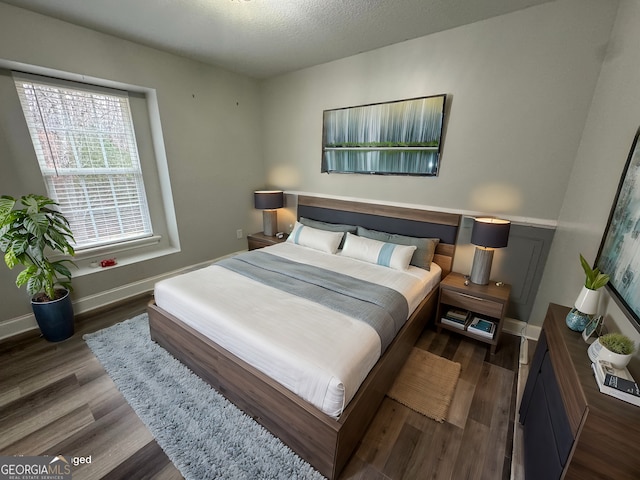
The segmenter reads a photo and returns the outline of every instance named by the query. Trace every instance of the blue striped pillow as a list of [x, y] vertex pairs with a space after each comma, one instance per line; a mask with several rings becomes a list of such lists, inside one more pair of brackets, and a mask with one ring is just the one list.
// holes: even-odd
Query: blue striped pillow
[[322, 251], [328, 253], [335, 254], [343, 237], [343, 232], [332, 232], [313, 228], [296, 222], [294, 228], [287, 241], [292, 243]]
[[352, 258], [388, 267], [399, 270], [407, 270], [416, 246], [408, 246], [382, 242], [375, 240], [356, 236], [350, 233], [346, 233], [346, 237], [342, 251], [342, 255]]

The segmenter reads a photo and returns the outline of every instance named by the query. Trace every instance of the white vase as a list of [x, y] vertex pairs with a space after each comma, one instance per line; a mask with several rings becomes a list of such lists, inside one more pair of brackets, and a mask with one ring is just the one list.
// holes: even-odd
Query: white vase
[[600, 360], [607, 361], [612, 364], [615, 368], [622, 369], [626, 368], [632, 357], [632, 354], [624, 355], [613, 352], [609, 350], [603, 346], [599, 353], [598, 358]]
[[591, 345], [588, 350], [588, 355], [592, 362], [599, 360], [607, 361], [617, 369], [625, 369], [632, 358], [633, 354], [624, 355], [613, 352], [609, 350], [600, 343], [598, 338]]
[[589, 315], [596, 314], [599, 300], [599, 290], [592, 290], [587, 288], [583, 286], [576, 300], [574, 305], [576, 309], [583, 313]]

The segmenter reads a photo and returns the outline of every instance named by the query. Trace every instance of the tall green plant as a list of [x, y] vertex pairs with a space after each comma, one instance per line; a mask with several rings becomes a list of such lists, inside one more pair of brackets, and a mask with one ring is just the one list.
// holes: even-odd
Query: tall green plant
[[19, 202], [24, 208], [15, 208], [19, 201], [10, 196], [0, 196], [0, 249], [4, 254], [4, 261], [10, 269], [20, 264], [26, 267], [17, 275], [16, 284], [19, 288], [25, 285], [28, 293], [33, 296], [43, 291], [46, 297], [41, 301], [56, 300], [56, 285], [71, 291], [71, 273], [66, 264], [74, 264], [71, 260], [66, 259], [55, 261], [49, 260], [46, 255], [47, 249], [73, 256], [75, 252], [70, 242], [73, 242], [73, 235], [66, 218], [58, 211], [51, 208], [58, 205], [51, 199], [40, 195], [31, 194], [20, 197]]
[[598, 268], [592, 269], [583, 256], [580, 253], [580, 260], [581, 264], [586, 276], [585, 283], [585, 287], [591, 290], [596, 290], [602, 287], [608, 283], [610, 276], [601, 272], [600, 272]]

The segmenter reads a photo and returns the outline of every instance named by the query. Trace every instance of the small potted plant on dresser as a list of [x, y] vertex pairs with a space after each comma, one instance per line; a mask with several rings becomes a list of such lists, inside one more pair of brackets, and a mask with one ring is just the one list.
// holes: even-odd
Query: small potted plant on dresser
[[607, 361], [612, 364], [615, 368], [624, 369], [630, 361], [634, 352], [635, 346], [633, 341], [625, 335], [620, 333], [608, 333], [598, 338], [598, 341], [602, 348], [598, 352], [598, 359], [601, 360]]
[[591, 320], [591, 315], [596, 313], [598, 305], [600, 293], [599, 289], [607, 284], [610, 278], [608, 274], [600, 272], [598, 268], [591, 268], [584, 257], [580, 254], [580, 262], [585, 274], [585, 282], [572, 308], [566, 318], [566, 324], [572, 330], [582, 332]]
[[0, 196], [0, 249], [4, 254], [5, 262], [10, 269], [20, 264], [25, 267], [17, 276], [16, 283], [18, 287], [26, 286], [27, 291], [31, 298], [31, 303], [35, 318], [45, 339], [54, 342], [65, 340], [74, 334], [74, 316], [70, 297], [71, 285], [71, 273], [66, 264], [74, 264], [71, 260], [65, 259], [53, 261], [46, 256], [50, 252], [60, 252], [66, 255], [73, 256], [75, 252], [71, 244], [73, 236], [67, 220], [56, 208], [57, 203], [44, 196], [29, 194], [22, 197], [18, 200], [10, 196]]

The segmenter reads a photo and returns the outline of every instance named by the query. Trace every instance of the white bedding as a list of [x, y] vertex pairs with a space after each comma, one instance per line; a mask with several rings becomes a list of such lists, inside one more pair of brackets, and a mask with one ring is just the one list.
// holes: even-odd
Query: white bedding
[[[155, 285], [155, 301], [158, 306], [208, 337], [236, 356], [247, 362], [330, 416], [338, 417], [355, 394], [363, 380], [381, 355], [381, 344], [377, 333], [369, 325], [323, 306], [250, 279], [219, 266], [214, 265], [162, 281]], [[383, 285], [398, 291], [404, 295], [412, 312], [426, 295], [440, 282], [441, 268], [432, 263], [431, 272], [412, 266], [405, 272], [315, 250], [286, 242], [268, 247], [264, 251], [296, 261], [317, 266]]]

